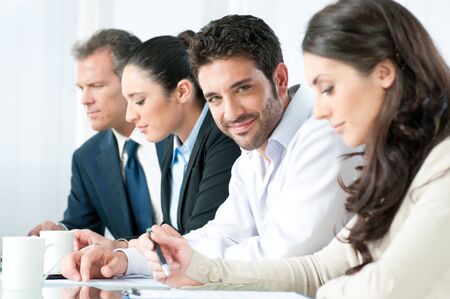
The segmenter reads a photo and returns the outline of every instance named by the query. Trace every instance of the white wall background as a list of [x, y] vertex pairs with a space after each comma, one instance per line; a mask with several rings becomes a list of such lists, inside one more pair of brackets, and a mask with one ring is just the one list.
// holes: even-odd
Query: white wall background
[[[162, 1], [128, 0], [0, 0], [0, 121], [0, 236], [25, 234], [31, 227], [45, 219], [59, 221], [65, 208], [69, 188], [71, 155], [74, 149], [92, 134], [86, 120], [74, 86], [74, 63], [70, 54], [71, 45], [78, 39], [87, 37], [98, 28], [113, 27], [129, 30], [144, 40], [157, 35], [178, 33], [186, 29], [198, 30], [209, 21], [231, 13], [252, 14], [261, 17], [274, 29], [281, 41], [286, 62], [289, 66], [291, 83], [304, 82], [303, 68], [301, 60], [300, 43], [307, 20], [330, 0], [223, 0], [219, 1], [205, 0], [168, 0]], [[450, 21], [447, 16], [450, 9], [450, 2], [443, 0], [401, 0], [400, 2], [412, 11], [427, 28], [446, 59], [450, 63]]]

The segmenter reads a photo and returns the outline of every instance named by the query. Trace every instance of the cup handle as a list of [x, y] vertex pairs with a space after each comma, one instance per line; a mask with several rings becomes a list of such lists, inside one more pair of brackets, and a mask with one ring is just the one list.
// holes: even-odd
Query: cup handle
[[[47, 278], [56, 268], [60, 263], [61, 263], [62, 259], [61, 257], [55, 264], [50, 267], [50, 271], [49, 269], [45, 274], [44, 272], [43, 279], [43, 283]], [[52, 243], [51, 244], [47, 244], [45, 247], [45, 252], [46, 252], [48, 248], [56, 246], [56, 244]]]

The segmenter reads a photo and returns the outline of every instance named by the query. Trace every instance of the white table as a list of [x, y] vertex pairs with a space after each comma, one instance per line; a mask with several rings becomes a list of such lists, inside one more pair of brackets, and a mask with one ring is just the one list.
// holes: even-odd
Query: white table
[[[100, 298], [102, 292], [107, 293], [114, 298], [122, 299], [127, 297], [123, 295], [124, 291], [128, 290], [129, 298], [138, 298], [142, 299], [151, 298], [171, 298], [169, 299], [182, 298], [211, 299], [240, 299], [244, 298], [267, 299], [301, 299], [308, 298], [299, 294], [290, 292], [262, 292], [240, 291], [215, 291], [193, 290], [185, 290], [171, 289], [151, 279], [119, 279], [113, 280], [109, 279], [107, 280], [93, 280], [87, 283], [79, 283], [67, 280], [48, 280], [44, 282], [44, 289], [32, 292], [15, 292], [3, 291], [0, 283], [1, 299], [88, 299]], [[132, 295], [133, 291], [141, 295]], [[83, 294], [79, 291], [84, 287]], [[82, 295], [89, 293], [89, 295]]]

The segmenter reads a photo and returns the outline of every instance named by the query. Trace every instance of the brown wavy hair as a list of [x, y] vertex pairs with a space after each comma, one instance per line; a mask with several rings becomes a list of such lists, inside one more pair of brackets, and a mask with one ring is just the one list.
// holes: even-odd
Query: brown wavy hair
[[364, 154], [366, 162], [361, 171], [361, 176], [354, 183], [344, 188], [350, 193], [345, 209], [358, 215], [357, 221], [346, 240], [362, 258], [362, 264], [348, 270], [347, 274], [355, 273], [367, 264], [374, 261], [366, 243], [382, 238], [386, 234], [398, 210], [413, 179], [429, 153], [436, 144], [449, 136], [449, 123], [450, 75], [448, 67], [434, 45], [429, 35], [421, 24], [409, 11], [399, 4], [390, 0], [342, 0], [324, 8], [313, 16], [308, 25], [306, 34], [302, 44], [303, 51], [347, 63], [364, 75], [370, 74], [378, 63], [386, 59], [392, 60], [396, 67], [396, 80], [386, 93], [386, 98], [374, 125], [374, 130], [367, 143]]

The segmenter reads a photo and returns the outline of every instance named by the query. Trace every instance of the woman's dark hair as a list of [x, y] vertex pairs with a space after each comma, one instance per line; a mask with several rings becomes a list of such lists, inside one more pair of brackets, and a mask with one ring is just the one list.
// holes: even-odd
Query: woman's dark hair
[[347, 241], [362, 258], [362, 264], [348, 270], [347, 274], [355, 273], [368, 263], [372, 262], [373, 258], [368, 248], [367, 242], [379, 239], [386, 234], [416, 174], [433, 147], [449, 135], [449, 119], [450, 79], [448, 67], [436, 49], [429, 35], [417, 19], [406, 9], [396, 2], [389, 0], [342, 0], [325, 8], [313, 16], [309, 23], [302, 47], [305, 52], [341, 61], [352, 66], [364, 75], [370, 74], [378, 63], [386, 59], [392, 60], [396, 68], [396, 78], [392, 86], [387, 90], [384, 102], [366, 146], [365, 151], [366, 164], [362, 168], [360, 178], [346, 188], [350, 195], [346, 203], [347, 210], [358, 215], [357, 223], [352, 227]]
[[191, 44], [193, 39], [196, 35], [194, 31], [190, 30], [186, 30], [181, 32], [176, 36], [186, 45], [184, 46], [188, 49], [190, 45]]
[[204, 100], [203, 93], [197, 81], [192, 74], [189, 62], [188, 49], [190, 39], [196, 34], [192, 31], [188, 30], [179, 34], [179, 37], [169, 36], [159, 36], [148, 40], [136, 49], [128, 58], [126, 65], [133, 65], [146, 72], [149, 77], [162, 86], [167, 94], [173, 91], [180, 80], [187, 79], [192, 82], [195, 90], [196, 98], [202, 106]]

